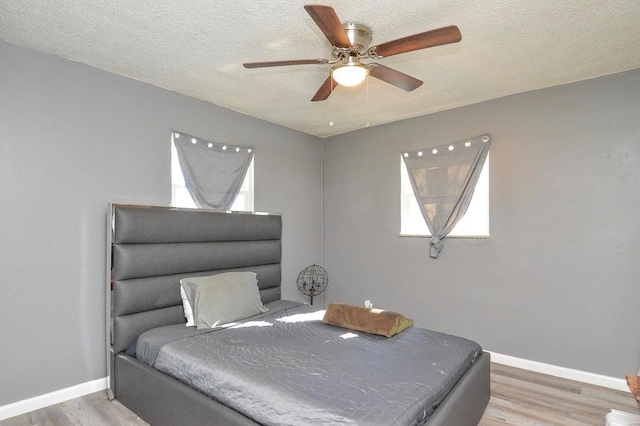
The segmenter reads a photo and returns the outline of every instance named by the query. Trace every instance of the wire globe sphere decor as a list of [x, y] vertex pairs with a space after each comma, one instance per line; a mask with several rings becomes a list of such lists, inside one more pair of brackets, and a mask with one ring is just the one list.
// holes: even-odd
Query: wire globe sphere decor
[[312, 264], [301, 271], [297, 279], [297, 284], [300, 291], [304, 294], [310, 297], [311, 304], [313, 304], [313, 297], [319, 295], [326, 290], [328, 282], [328, 276], [326, 270], [322, 267], [316, 264]]

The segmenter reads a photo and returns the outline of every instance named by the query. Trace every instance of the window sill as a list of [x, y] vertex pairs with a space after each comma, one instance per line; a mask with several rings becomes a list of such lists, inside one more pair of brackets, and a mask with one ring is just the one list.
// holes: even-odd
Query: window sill
[[[484, 239], [488, 240], [492, 237], [489, 235], [462, 235], [464, 236], [456, 235], [448, 235], [448, 236], [444, 238], [468, 239]], [[407, 234], [399, 233], [398, 235], [399, 237], [420, 238], [429, 238], [433, 237], [431, 235]]]

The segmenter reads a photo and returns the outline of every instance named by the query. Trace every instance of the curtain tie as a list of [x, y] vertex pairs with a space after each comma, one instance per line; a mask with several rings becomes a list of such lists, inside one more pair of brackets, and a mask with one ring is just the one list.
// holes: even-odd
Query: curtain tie
[[435, 258], [437, 258], [439, 254], [443, 247], [443, 243], [442, 243], [441, 239], [436, 236], [431, 237], [430, 246], [430, 257]]

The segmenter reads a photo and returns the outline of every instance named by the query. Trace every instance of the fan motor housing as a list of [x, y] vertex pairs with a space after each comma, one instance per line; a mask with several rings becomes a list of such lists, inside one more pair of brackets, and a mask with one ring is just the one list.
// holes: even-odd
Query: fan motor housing
[[372, 32], [371, 28], [363, 24], [356, 23], [350, 22], [346, 22], [348, 23], [343, 23], [343, 27], [353, 47], [356, 51], [367, 50], [372, 40]]

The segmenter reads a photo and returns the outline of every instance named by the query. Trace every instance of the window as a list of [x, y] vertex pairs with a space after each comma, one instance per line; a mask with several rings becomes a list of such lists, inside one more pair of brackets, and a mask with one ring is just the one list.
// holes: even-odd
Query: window
[[[489, 230], [489, 156], [487, 156], [470, 204], [466, 213], [448, 236], [451, 237], [486, 238], [490, 237]], [[405, 164], [401, 156], [401, 225], [400, 236], [424, 236], [431, 237], [430, 232], [425, 222], [414, 194]]]
[[[171, 206], [176, 207], [197, 208], [185, 184], [184, 179], [178, 158], [176, 149], [173, 141], [171, 144]], [[254, 160], [252, 160], [249, 167], [239, 192], [231, 208], [234, 211], [254, 211]]]

